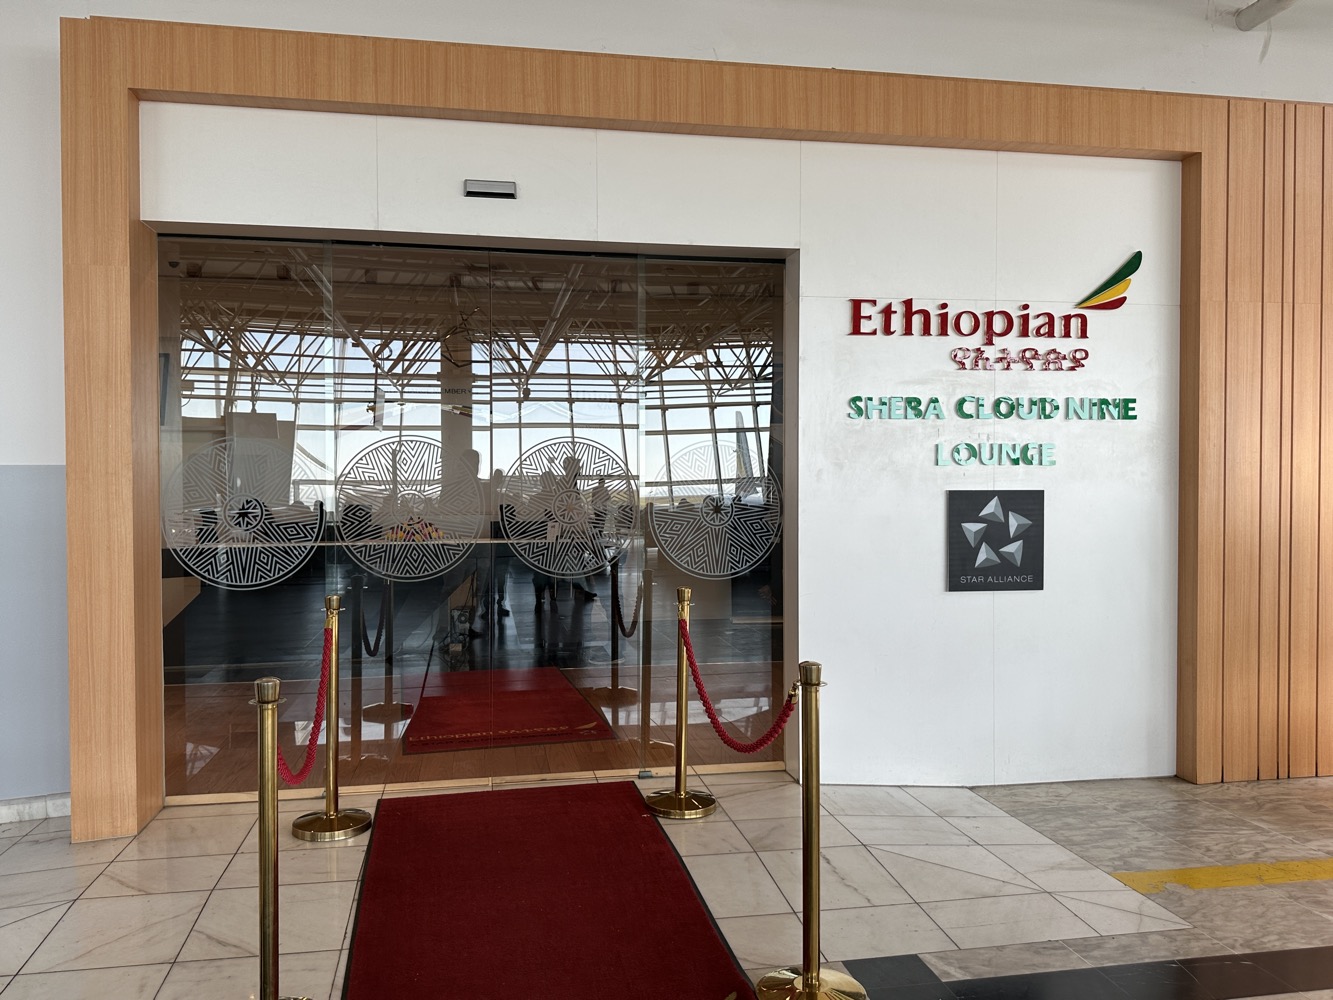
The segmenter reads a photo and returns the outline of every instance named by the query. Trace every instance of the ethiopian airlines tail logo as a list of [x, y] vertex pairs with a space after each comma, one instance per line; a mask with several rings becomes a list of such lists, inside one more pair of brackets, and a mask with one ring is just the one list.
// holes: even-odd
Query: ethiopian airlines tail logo
[[[850, 336], [861, 336], [938, 338], [942, 337], [977, 338], [971, 342], [981, 346], [957, 346], [948, 351], [955, 370], [984, 371], [1073, 371], [1086, 367], [1091, 351], [1075, 342], [1089, 340], [1090, 312], [1120, 309], [1126, 302], [1132, 276], [1138, 272], [1143, 260], [1142, 251], [1136, 251], [1089, 295], [1067, 312], [1059, 315], [1022, 303], [1016, 309], [952, 310], [948, 302], [932, 303], [912, 298], [885, 301], [874, 298], [851, 298]], [[1067, 341], [1061, 346], [1050, 341]]]
[[1142, 251], [1136, 251], [1125, 263], [1088, 296], [1077, 304], [1074, 308], [1094, 310], [1113, 310], [1119, 308], [1125, 304], [1132, 277], [1139, 269], [1142, 263]]

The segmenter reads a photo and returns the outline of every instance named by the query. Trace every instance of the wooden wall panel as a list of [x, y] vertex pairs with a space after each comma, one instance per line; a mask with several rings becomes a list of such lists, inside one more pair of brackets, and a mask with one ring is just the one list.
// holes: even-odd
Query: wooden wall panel
[[1226, 227], [1228, 104], [1219, 100], [1208, 105], [1200, 117], [1200, 148], [1210, 152], [1186, 157], [1182, 165], [1180, 366], [1180, 463], [1178, 553], [1177, 774], [1193, 782], [1217, 782], [1222, 778], [1223, 713], [1222, 637], [1223, 631], [1223, 551], [1219, 527], [1224, 521], [1225, 350], [1227, 258]]
[[1321, 274], [1323, 116], [1321, 109], [1298, 105], [1295, 110], [1293, 201], [1293, 273], [1292, 496], [1290, 664], [1291, 776], [1315, 775], [1318, 698], [1320, 422], [1321, 369], [1320, 290]]
[[1318, 692], [1317, 770], [1319, 774], [1333, 774], [1333, 614], [1328, 607], [1333, 591], [1333, 108], [1311, 108], [1308, 117], [1312, 128], [1322, 118], [1321, 182], [1322, 210], [1319, 238], [1312, 242], [1311, 254], [1318, 252], [1322, 266], [1318, 278], [1318, 301], [1311, 306], [1319, 312], [1320, 340], [1322, 345], [1320, 485], [1319, 550]]
[[1265, 108], [1259, 102], [1232, 102], [1229, 119], [1227, 199], [1227, 281], [1225, 417], [1225, 554], [1223, 656], [1223, 780], [1251, 780], [1258, 777], [1259, 715], [1258, 654], [1261, 437], [1259, 415], [1262, 401], [1262, 310], [1264, 227]]
[[1278, 547], [1281, 535], [1282, 373], [1282, 295], [1284, 271], [1283, 210], [1285, 187], [1285, 131], [1284, 108], [1278, 103], [1264, 105], [1262, 284], [1262, 309], [1259, 354], [1262, 369], [1259, 410], [1259, 553], [1257, 646], [1258, 778], [1269, 779], [1286, 775], [1286, 698], [1280, 652], [1281, 561]]
[[[1333, 740], [1320, 663], [1333, 667], [1331, 627], [1319, 617], [1318, 588], [1333, 575], [1328, 448], [1330, 361], [1320, 349], [1330, 318], [1326, 214], [1328, 109], [1196, 96], [482, 46], [98, 18], [62, 21], [62, 100], [70, 560], [71, 743], [75, 838], [131, 834], [161, 802], [160, 598], [156, 532], [156, 406], [149, 332], [155, 330], [151, 238], [137, 221], [137, 99], [745, 136], [1180, 159], [1182, 163], [1181, 380], [1178, 701], [1178, 772], [1193, 781], [1313, 771]], [[103, 544], [107, 522], [130, 527]], [[113, 622], [100, 630], [114, 598]]]

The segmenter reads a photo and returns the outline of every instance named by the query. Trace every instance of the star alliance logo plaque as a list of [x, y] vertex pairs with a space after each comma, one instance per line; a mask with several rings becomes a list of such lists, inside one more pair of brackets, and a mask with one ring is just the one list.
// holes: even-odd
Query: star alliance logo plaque
[[950, 490], [947, 502], [948, 532], [948, 591], [1006, 591], [1043, 589], [1044, 543], [1044, 490]]

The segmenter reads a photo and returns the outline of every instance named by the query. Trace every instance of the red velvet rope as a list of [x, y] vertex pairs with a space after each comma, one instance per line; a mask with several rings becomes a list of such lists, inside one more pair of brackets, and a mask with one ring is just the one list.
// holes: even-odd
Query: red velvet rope
[[306, 749], [304, 761], [299, 771], [293, 774], [284, 758], [280, 747], [277, 748], [277, 771], [280, 778], [289, 786], [295, 786], [304, 782], [311, 772], [317, 753], [317, 741], [323, 725], [332, 654], [333, 633], [331, 628], [325, 628], [324, 633], [323, 660], [312, 729]]
[[680, 636], [684, 646], [696, 689], [709, 720], [718, 736], [727, 747], [742, 753], [753, 753], [769, 745], [783, 729], [789, 720], [796, 706], [796, 686], [789, 692], [785, 703], [773, 724], [764, 734], [751, 743], [743, 743], [730, 736], [722, 726], [702, 681], [692, 645], [687, 622], [683, 618], [678, 620]]

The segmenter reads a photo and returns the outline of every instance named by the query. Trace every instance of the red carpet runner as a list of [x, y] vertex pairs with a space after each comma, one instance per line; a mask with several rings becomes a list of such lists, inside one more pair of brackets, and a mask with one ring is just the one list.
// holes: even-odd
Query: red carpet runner
[[372, 831], [346, 977], [345, 1000], [466, 997], [478, 1000], [628, 998], [642, 1000], [754, 1000], [753, 990], [719, 935], [678, 856], [631, 781], [381, 800]]
[[468, 749], [604, 739], [614, 739], [614, 733], [601, 714], [586, 701], [558, 669], [476, 671], [440, 674], [417, 706], [403, 738], [403, 750], [406, 754]]

